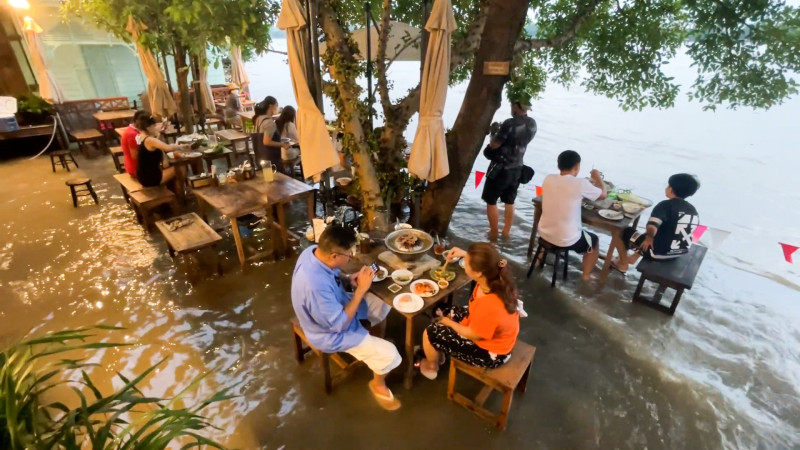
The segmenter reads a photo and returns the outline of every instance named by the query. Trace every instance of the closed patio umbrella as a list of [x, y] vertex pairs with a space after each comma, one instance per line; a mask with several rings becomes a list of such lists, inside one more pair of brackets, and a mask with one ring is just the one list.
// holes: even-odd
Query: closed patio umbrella
[[420, 118], [408, 165], [409, 172], [418, 178], [432, 182], [449, 175], [449, 167], [442, 115], [448, 87], [451, 44], [451, 34], [457, 28], [450, 0], [436, 0], [429, 19], [426, 24], [426, 28], [431, 34], [426, 52], [421, 91]]
[[64, 95], [46, 64], [39, 35], [43, 30], [31, 17], [25, 17], [23, 24], [24, 36], [27, 45], [31, 63], [35, 71], [41, 97], [53, 103], [61, 103], [65, 100]]
[[197, 87], [199, 98], [202, 98], [202, 104], [205, 111], [211, 114], [216, 114], [216, 106], [214, 102], [212, 91], [208, 79], [208, 68], [207, 68], [205, 55], [201, 54], [200, 56], [202, 63], [199, 72], [199, 78], [197, 81]]
[[241, 52], [241, 48], [237, 46], [231, 46], [230, 52], [231, 56], [231, 81], [239, 87], [241, 92], [245, 91], [250, 82], [249, 78], [246, 72], [242, 58]]
[[146, 29], [144, 25], [135, 21], [130, 15], [127, 22], [126, 29], [131, 35], [133, 41], [136, 45], [137, 51], [143, 70], [148, 81], [148, 98], [150, 106], [150, 112], [155, 115], [165, 116], [170, 116], [177, 112], [177, 107], [173, 98], [168, 88], [164, 77], [151, 51], [139, 43], [139, 38], [142, 31]]
[[309, 177], [314, 176], [339, 163], [338, 155], [333, 147], [327, 127], [323, 116], [316, 104], [309, 88], [305, 67], [305, 60], [307, 41], [304, 37], [303, 29], [307, 26], [305, 19], [305, 13], [299, 0], [283, 0], [281, 10], [277, 24], [279, 28], [286, 30], [289, 62], [294, 94], [298, 106], [296, 119], [301, 150], [301, 159], [304, 176]]

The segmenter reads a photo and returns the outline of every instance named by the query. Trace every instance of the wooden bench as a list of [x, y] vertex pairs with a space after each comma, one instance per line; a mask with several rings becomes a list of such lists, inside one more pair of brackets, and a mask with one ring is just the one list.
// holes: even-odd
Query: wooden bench
[[116, 169], [120, 174], [125, 173], [124, 160], [124, 154], [121, 146], [114, 146], [109, 149], [111, 154], [114, 165]]
[[111, 97], [74, 101], [70, 101], [55, 105], [56, 110], [70, 139], [78, 144], [80, 150], [85, 156], [88, 152], [87, 144], [93, 143], [98, 145], [101, 150], [107, 150], [107, 135], [97, 129], [98, 124], [92, 115], [100, 111], [129, 110], [131, 105], [126, 97]]
[[[706, 247], [699, 245], [692, 245], [688, 253], [678, 258], [662, 261], [644, 259], [636, 266], [641, 275], [639, 282], [633, 296], [633, 301], [646, 305], [663, 312], [673, 315], [677, 307], [684, 290], [692, 288], [695, 278], [707, 251]], [[658, 284], [656, 291], [652, 298], [647, 298], [641, 295], [645, 281], [651, 281]], [[676, 291], [670, 306], [668, 307], [661, 304], [661, 298], [668, 287]]]
[[[291, 323], [295, 348], [295, 352], [298, 363], [302, 363], [306, 353], [313, 352], [320, 356], [324, 375], [324, 387], [327, 394], [331, 393], [335, 384], [337, 384], [347, 377], [351, 372], [361, 364], [361, 361], [355, 360], [352, 362], [348, 362], [338, 353], [329, 354], [314, 348], [310, 345], [301, 327], [297, 318], [293, 316]], [[337, 374], [332, 377], [330, 363], [332, 361], [342, 370]]]
[[127, 173], [121, 173], [113, 176], [116, 181], [120, 184], [126, 202], [130, 203], [130, 193], [136, 192], [145, 188], [135, 179]]
[[[156, 226], [165, 238], [168, 244], [169, 255], [174, 259], [176, 254], [181, 255], [186, 255], [207, 248], [211, 248], [215, 256], [216, 265], [218, 274], [222, 276], [222, 269], [220, 260], [216, 250], [216, 244], [222, 240], [221, 236], [196, 214], [194, 212], [164, 220], [157, 221]], [[189, 218], [193, 223], [179, 228], [174, 231], [170, 230], [168, 223], [177, 220], [184, 220]]]
[[[535, 352], [535, 347], [518, 340], [511, 354], [510, 360], [501, 367], [493, 369], [487, 369], [474, 366], [454, 358], [451, 358], [448, 386], [448, 398], [472, 411], [480, 417], [494, 424], [500, 430], [505, 429], [514, 390], [524, 393], [527, 387], [527, 383]], [[484, 386], [473, 401], [459, 393], [455, 392], [456, 376], [459, 371], [481, 382]], [[499, 414], [494, 414], [483, 406], [493, 390], [499, 391], [503, 396], [503, 402]]]
[[151, 223], [151, 214], [153, 209], [162, 205], [170, 204], [174, 213], [178, 211], [179, 206], [175, 194], [164, 186], [142, 188], [138, 191], [129, 193], [130, 199], [133, 205], [137, 215], [137, 219], [141, 222], [146, 231], [149, 231]]

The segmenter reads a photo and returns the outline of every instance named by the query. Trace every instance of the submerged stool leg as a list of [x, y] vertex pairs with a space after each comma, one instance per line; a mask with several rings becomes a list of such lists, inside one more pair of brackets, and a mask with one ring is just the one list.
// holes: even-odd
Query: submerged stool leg
[[96, 204], [99, 204], [98, 198], [96, 193], [93, 188], [90, 181], [86, 185], [88, 190], [90, 194], [94, 200]]
[[71, 185], [69, 186], [73, 203], [73, 206], [77, 208], [78, 204], [77, 195], [75, 187]]

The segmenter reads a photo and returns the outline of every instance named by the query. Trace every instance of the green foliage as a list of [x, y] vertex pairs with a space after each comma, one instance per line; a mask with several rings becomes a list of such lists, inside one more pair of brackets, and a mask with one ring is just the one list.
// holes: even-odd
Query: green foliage
[[[184, 449], [202, 445], [217, 448], [224, 448], [217, 443], [198, 434], [211, 426], [199, 412], [210, 404], [230, 398], [226, 391], [222, 391], [194, 406], [186, 408], [174, 408], [175, 403], [196, 386], [202, 377], [198, 378], [172, 399], [147, 397], [138, 387], [166, 358], [132, 379], [116, 374], [124, 386], [109, 395], [103, 395], [85, 370], [98, 364], [87, 363], [85, 359], [68, 359], [77, 352], [116, 348], [129, 344], [106, 342], [90, 342], [97, 332], [119, 330], [118, 327], [97, 326], [51, 333], [40, 338], [29, 339], [4, 349], [0, 353], [0, 448], [9, 450], [62, 448], [67, 449], [88, 448], [110, 450], [139, 449], [143, 448], [157, 450], [176, 444], [185, 444]], [[69, 387], [79, 405], [71, 409], [62, 402], [47, 403], [47, 391], [60, 386]]]
[[53, 109], [52, 105], [38, 95], [32, 94], [23, 94], [16, 97], [17, 103], [17, 109], [19, 113], [25, 114], [49, 116], [53, 113]]
[[192, 53], [203, 51], [210, 46], [227, 48], [231, 44], [261, 52], [268, 48], [270, 24], [275, 23], [280, 7], [279, 0], [63, 0], [62, 10], [68, 17], [72, 15], [83, 18], [129, 42], [131, 37], [125, 29], [129, 14], [148, 27], [140, 41], [153, 50], [171, 54], [177, 41]]

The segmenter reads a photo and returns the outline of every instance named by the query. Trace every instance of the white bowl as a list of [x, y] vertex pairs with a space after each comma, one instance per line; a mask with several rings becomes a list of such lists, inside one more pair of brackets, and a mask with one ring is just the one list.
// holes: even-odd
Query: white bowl
[[352, 183], [352, 178], [346, 177], [340, 177], [335, 180], [336, 185], [340, 186], [342, 187], [347, 186]]
[[403, 269], [399, 269], [392, 272], [391, 277], [395, 283], [399, 285], [404, 286], [408, 284], [412, 281], [414, 276], [412, 272], [408, 270]]
[[400, 223], [396, 225], [395, 225], [394, 229], [396, 230], [411, 229], [413, 228], [413, 226], [407, 223]]
[[631, 202], [622, 202], [622, 209], [623, 209], [625, 213], [631, 214], [635, 214], [641, 211], [646, 208], [644, 206], [637, 203]]

